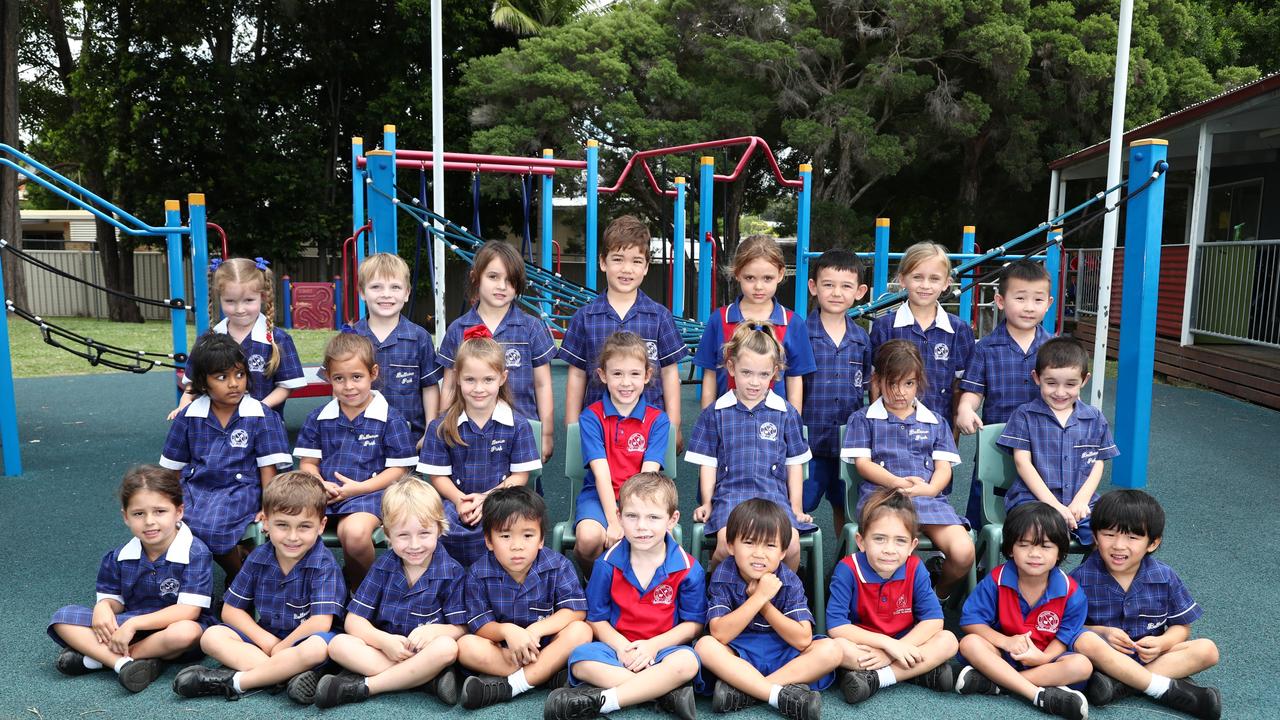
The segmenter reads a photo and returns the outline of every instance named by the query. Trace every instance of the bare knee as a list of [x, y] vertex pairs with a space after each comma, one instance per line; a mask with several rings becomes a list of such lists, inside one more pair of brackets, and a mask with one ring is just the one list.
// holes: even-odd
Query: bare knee
[[234, 631], [232, 631], [228, 628], [219, 626], [215, 626], [207, 631], [201, 636], [200, 643], [201, 650], [206, 654], [212, 655], [215, 649], [221, 642], [226, 640], [229, 633], [234, 635]]
[[945, 657], [950, 657], [955, 655], [959, 648], [959, 643], [955, 635], [951, 631], [943, 629], [935, 637], [935, 641], [939, 648], [941, 654]]
[[821, 660], [824, 665], [829, 665], [834, 668], [843, 662], [843, 651], [840, 645], [832, 639], [828, 638], [814, 640], [805, 652], [816, 657]]
[[320, 637], [312, 636], [303, 641], [302, 643], [296, 646], [300, 656], [307, 665], [318, 665], [326, 661], [328, 657], [328, 647], [324, 639]]
[[175, 646], [190, 647], [196, 645], [199, 641], [204, 632], [202, 627], [198, 623], [188, 620], [175, 622], [166, 629], [166, 633]]
[[356, 516], [351, 516], [339, 523], [337, 529], [338, 538], [344, 548], [353, 547], [357, 548], [367, 545], [372, 546], [372, 528], [366, 523], [358, 521]]
[[1057, 661], [1070, 671], [1073, 676], [1083, 678], [1087, 678], [1092, 672], [1093, 668], [1092, 664], [1088, 658], [1082, 654], [1075, 653], [1063, 656]]
[[798, 567], [799, 563], [801, 550], [799, 536], [798, 532], [793, 529], [791, 540], [784, 555], [784, 561], [789, 567], [794, 568]]
[[975, 560], [975, 549], [971, 540], [966, 536], [952, 543], [946, 554], [948, 559], [953, 563], [962, 567], [966, 567], [973, 564]]
[[605, 537], [605, 532], [598, 524], [592, 521], [580, 522], [575, 530], [575, 550], [579, 556], [587, 560], [593, 560], [602, 553]]
[[960, 639], [958, 644], [960, 653], [968, 657], [973, 654], [980, 653], [990, 653], [994, 647], [990, 642], [977, 635], [969, 634]]
[[700, 638], [695, 645], [695, 652], [701, 657], [709, 653], [713, 653], [726, 647], [712, 636], [708, 634]]
[[574, 646], [584, 644], [590, 642], [593, 636], [593, 632], [590, 626], [586, 622], [579, 620], [575, 620], [566, 625], [557, 635], [557, 639], [564, 638], [570, 641]]
[[466, 660], [477, 658], [495, 645], [492, 642], [484, 638], [470, 634], [461, 636], [456, 642], [458, 657], [465, 662]]
[[1219, 650], [1215, 643], [1209, 638], [1199, 638], [1189, 642], [1193, 657], [1205, 668], [1211, 667], [1217, 665], [1219, 661]]
[[662, 664], [671, 668], [678, 678], [684, 681], [689, 681], [697, 675], [700, 666], [696, 655], [690, 650], [680, 650], [672, 653], [662, 660]]
[[452, 638], [445, 636], [438, 636], [426, 645], [425, 651], [431, 656], [444, 659], [446, 665], [451, 665], [457, 660], [459, 653], [459, 643]]

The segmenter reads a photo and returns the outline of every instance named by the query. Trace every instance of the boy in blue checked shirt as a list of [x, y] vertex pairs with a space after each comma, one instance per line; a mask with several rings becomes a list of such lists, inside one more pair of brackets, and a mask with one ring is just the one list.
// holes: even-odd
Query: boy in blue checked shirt
[[866, 294], [865, 266], [855, 253], [838, 249], [824, 252], [810, 267], [812, 274], [808, 284], [809, 294], [817, 300], [818, 311], [810, 313], [806, 319], [807, 330], [817, 368], [815, 372], [803, 376], [803, 417], [813, 458], [809, 465], [809, 475], [804, 483], [803, 510], [813, 514], [825, 495], [832, 507], [833, 524], [837, 531], [844, 526], [845, 489], [840, 470], [840, 429], [852, 414], [864, 405], [863, 383], [870, 380], [873, 359], [869, 334], [848, 316], [848, 310]]
[[844, 656], [835, 640], [813, 636], [813, 621], [801, 580], [781, 562], [792, 527], [784, 509], [767, 500], [752, 499], [737, 506], [729, 516], [726, 533], [731, 555], [716, 567], [709, 581], [708, 619], [709, 633], [694, 646], [705, 667], [719, 678], [714, 687], [712, 707], [714, 712], [731, 712], [765, 701], [792, 720], [819, 720], [821, 713], [821, 691], [834, 682], [834, 673]]
[[[956, 415], [956, 427], [962, 434], [973, 435], [986, 424], [1005, 423], [1016, 408], [1037, 398], [1039, 391], [1032, 378], [1038, 350], [1051, 337], [1040, 324], [1053, 302], [1050, 276], [1041, 264], [1023, 259], [1009, 264], [1003, 271], [998, 282], [995, 304], [1006, 315], [992, 332], [978, 340], [959, 385], [961, 392]], [[971, 484], [966, 516], [973, 528], [981, 527], [983, 523], [981, 507], [982, 484], [975, 471]], [[980, 404], [982, 408], [981, 418], [976, 414]]]
[[461, 703], [464, 708], [475, 709], [506, 701], [550, 680], [564, 669], [573, 648], [591, 641], [591, 627], [585, 623], [586, 600], [570, 560], [543, 548], [546, 508], [543, 499], [526, 486], [508, 486], [493, 491], [483, 502], [482, 527], [489, 552], [470, 567], [464, 590], [469, 629], [474, 633], [458, 639], [459, 661], [467, 669], [484, 674], [468, 677], [462, 686]]
[[424, 686], [448, 707], [457, 704], [458, 678], [452, 667], [458, 653], [456, 640], [465, 633], [466, 609], [463, 600], [463, 569], [437, 542], [448, 529], [441, 497], [429, 484], [411, 475], [386, 490], [382, 499], [382, 516], [391, 551], [380, 556], [350, 601], [343, 633], [333, 639], [328, 650], [332, 660], [352, 672], [322, 677], [316, 689], [315, 704], [322, 708], [363, 701], [371, 695]]
[[1089, 379], [1089, 357], [1083, 346], [1073, 338], [1061, 337], [1048, 340], [1038, 351], [1033, 378], [1039, 387], [1040, 397], [1019, 407], [1006, 424], [997, 444], [1013, 455], [1018, 476], [1005, 496], [1006, 510], [1037, 500], [1048, 504], [1060, 513], [1081, 545], [1093, 545], [1089, 519], [1106, 460], [1119, 455], [1106, 419], [1100, 410], [1078, 400], [1081, 389]]
[[1160, 704], [1198, 717], [1216, 720], [1221, 716], [1221, 695], [1217, 688], [1200, 686], [1185, 678], [1217, 664], [1218, 648], [1209, 638], [1191, 639], [1190, 625], [1204, 613], [1172, 568], [1151, 556], [1161, 544], [1166, 514], [1154, 497], [1140, 490], [1118, 490], [1105, 494], [1094, 507], [1093, 524], [1097, 546], [1071, 574], [1088, 596], [1087, 632], [1078, 639], [1075, 647], [1093, 662], [1095, 668], [1085, 692], [1092, 706], [1101, 706], [1140, 691]]
[[676, 328], [671, 311], [648, 297], [640, 288], [649, 268], [650, 231], [642, 222], [631, 215], [616, 218], [603, 233], [599, 269], [605, 273], [608, 290], [576, 311], [565, 332], [560, 349], [560, 357], [570, 365], [566, 383], [565, 424], [577, 423], [581, 410], [606, 396], [604, 384], [598, 379], [597, 360], [607, 338], [615, 332], [625, 330], [638, 334], [646, 343], [649, 361], [660, 368], [660, 385], [650, 383], [645, 392], [645, 402], [665, 411], [677, 436], [677, 446], [682, 450], [680, 382], [678, 364], [687, 354], [687, 349]]
[[296, 702], [311, 704], [320, 675], [319, 668], [327, 663], [327, 645], [334, 635], [332, 622], [341, 615], [347, 591], [339, 567], [329, 550], [319, 540], [325, 525], [326, 494], [319, 478], [300, 470], [276, 476], [263, 493], [264, 528], [270, 541], [252, 551], [225, 594], [221, 624], [204, 631], [200, 649], [226, 667], [189, 666], [178, 673], [173, 683], [174, 692], [185, 697], [220, 695], [234, 701], [251, 689], [272, 686], [288, 680], [288, 696]]
[[696, 718], [693, 689], [689, 684], [701, 667], [690, 643], [701, 631], [706, 619], [705, 573], [695, 560], [677, 544], [671, 532], [679, 520], [677, 488], [671, 479], [659, 472], [642, 472], [630, 477], [620, 489], [619, 502], [623, 539], [597, 560], [587, 588], [589, 610], [587, 617], [598, 641], [576, 648], [569, 659], [570, 682], [577, 687], [554, 689], [547, 698], [544, 717], [550, 720], [574, 720], [656, 699], [659, 708], [686, 720]]

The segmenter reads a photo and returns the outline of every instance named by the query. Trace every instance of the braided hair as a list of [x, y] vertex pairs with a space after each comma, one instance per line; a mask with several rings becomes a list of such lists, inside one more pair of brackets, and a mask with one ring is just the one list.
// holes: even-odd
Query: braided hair
[[223, 289], [228, 282], [252, 286], [256, 285], [261, 295], [261, 313], [266, 317], [267, 337], [272, 349], [264, 371], [267, 376], [274, 375], [280, 364], [280, 353], [274, 338], [274, 276], [271, 270], [266, 267], [266, 261], [243, 258], [232, 258], [218, 264], [216, 268], [211, 270], [209, 282], [210, 294], [210, 318], [220, 315], [220, 300]]

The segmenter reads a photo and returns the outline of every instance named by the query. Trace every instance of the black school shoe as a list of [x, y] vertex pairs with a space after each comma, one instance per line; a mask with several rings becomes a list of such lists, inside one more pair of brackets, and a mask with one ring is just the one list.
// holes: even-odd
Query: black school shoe
[[1173, 679], [1169, 688], [1161, 697], [1154, 700], [1159, 704], [1205, 720], [1220, 720], [1222, 706], [1220, 690], [1213, 687], [1200, 686], [1186, 679]]
[[778, 700], [778, 708], [782, 715], [790, 720], [820, 720], [821, 714], [821, 693], [811, 689], [806, 685], [796, 684], [790, 684], [782, 687]]
[[455, 666], [450, 666], [445, 668], [423, 687], [424, 691], [434, 696], [446, 705], [451, 707], [457, 705], [459, 699], [460, 685], [458, 674]]
[[81, 653], [70, 648], [64, 648], [55, 661], [55, 667], [60, 673], [70, 676], [78, 676], [90, 673], [96, 671], [85, 667], [84, 662], [85, 656]]
[[907, 681], [913, 684], [918, 685], [934, 691], [949, 693], [955, 688], [954, 668], [948, 663], [944, 662], [938, 666]]
[[140, 660], [132, 660], [124, 665], [117, 675], [118, 682], [126, 689], [133, 693], [142, 691], [164, 672], [165, 662], [159, 659], [142, 659]]
[[1085, 690], [1086, 697], [1092, 707], [1101, 707], [1134, 694], [1136, 690], [1104, 673], [1094, 670], [1087, 683]]
[[659, 710], [676, 716], [681, 720], [696, 720], [696, 712], [695, 695], [692, 685], [685, 684], [657, 698], [656, 705]]
[[571, 688], [556, 688], [551, 691], [544, 704], [544, 720], [584, 720], [598, 716], [604, 701], [602, 689], [591, 685], [582, 685]]
[[239, 700], [242, 694], [235, 691], [231, 681], [236, 671], [223, 667], [212, 668], [201, 665], [193, 665], [179, 671], [173, 682], [172, 687], [175, 693], [188, 698], [219, 695], [223, 696], [228, 700]]
[[860, 671], [847, 671], [842, 674], [839, 681], [841, 690], [846, 702], [850, 704], [857, 704], [869, 698], [880, 688], [879, 677], [877, 673], [873, 671], [858, 670]]
[[958, 694], [967, 695], [981, 694], [986, 695], [1000, 695], [1000, 687], [972, 666], [966, 665], [961, 669], [954, 682], [954, 689]]
[[310, 705], [314, 702], [319, 682], [324, 678], [335, 673], [321, 670], [308, 670], [297, 674], [290, 679], [286, 686], [287, 696], [293, 701], [301, 705]]
[[472, 710], [500, 703], [510, 702], [512, 695], [512, 690], [507, 678], [488, 675], [477, 675], [468, 677], [462, 685], [461, 696], [461, 704], [463, 708]]
[[717, 680], [713, 689], [712, 708], [713, 712], [720, 713], [734, 712], [760, 703], [761, 702], [722, 680]]
[[328, 708], [343, 704], [361, 702], [369, 698], [369, 691], [363, 676], [347, 674], [322, 676], [318, 681], [313, 696], [314, 705], [319, 708]]
[[1033, 705], [1042, 712], [1071, 720], [1087, 720], [1089, 712], [1088, 701], [1083, 693], [1064, 687], [1051, 687], [1042, 688], [1035, 698]]

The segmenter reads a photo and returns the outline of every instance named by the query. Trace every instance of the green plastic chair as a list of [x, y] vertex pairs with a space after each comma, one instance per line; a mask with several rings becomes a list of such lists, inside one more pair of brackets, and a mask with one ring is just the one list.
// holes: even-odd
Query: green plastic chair
[[[576, 499], [585, 482], [586, 470], [582, 454], [580, 430], [578, 423], [569, 423], [566, 429], [565, 458], [565, 475], [568, 485], [569, 507], [567, 519], [557, 522], [553, 527], [550, 547], [556, 552], [565, 554], [576, 545], [574, 520], [576, 513]], [[676, 432], [668, 433], [668, 442], [662, 470], [674, 481], [677, 475]], [[682, 528], [678, 522], [673, 529], [673, 535], [677, 543], [684, 547]]]

